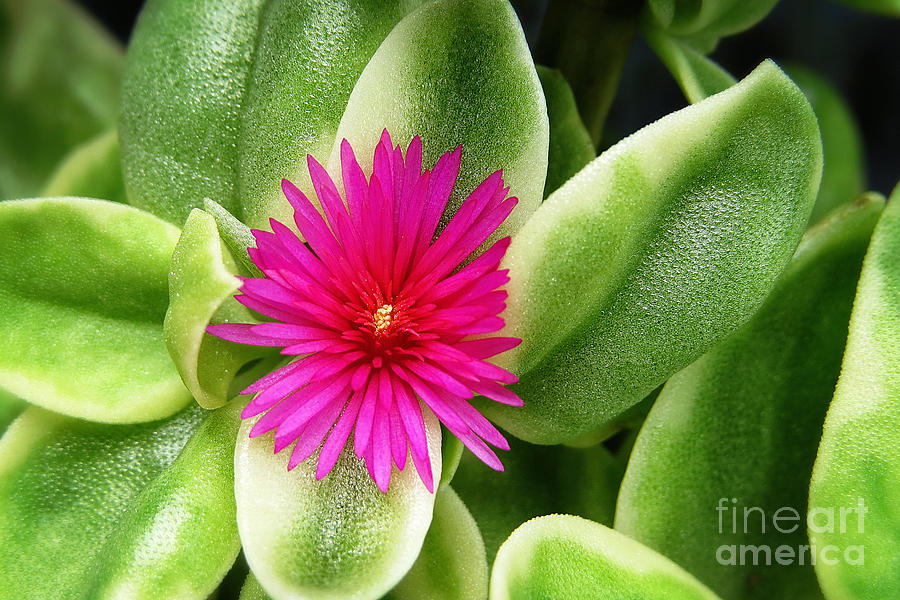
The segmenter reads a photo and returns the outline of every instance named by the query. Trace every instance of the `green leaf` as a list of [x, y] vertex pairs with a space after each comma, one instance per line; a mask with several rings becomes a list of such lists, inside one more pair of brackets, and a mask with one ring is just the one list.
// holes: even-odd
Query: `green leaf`
[[26, 407], [26, 403], [17, 397], [7, 392], [0, 388], [0, 437], [5, 432], [8, 427], [14, 420]]
[[251, 572], [247, 577], [243, 586], [241, 589], [239, 600], [271, 600], [271, 596], [268, 595]]
[[[616, 528], [678, 563], [726, 599], [820, 598], [808, 551], [801, 562], [798, 548], [809, 544], [801, 516], [806, 514], [808, 483], [825, 416], [839, 374], [852, 302], [868, 240], [884, 204], [882, 196], [865, 196], [807, 233], [785, 273], [755, 317], [726, 341], [668, 380], [647, 419], [632, 452], [617, 504]], [[741, 549], [748, 546], [768, 548], [770, 559], [760, 558], [758, 565]], [[794, 556], [782, 565], [770, 555], [785, 545]], [[772, 519], [779, 509], [780, 525], [775, 530]], [[745, 524], [744, 509], [753, 507]]]
[[207, 334], [206, 327], [212, 323], [248, 323], [257, 322], [250, 312], [233, 298], [241, 283], [235, 276], [236, 266], [220, 240], [215, 218], [200, 209], [193, 209], [189, 216], [174, 251], [169, 276], [169, 304], [164, 323], [164, 333], [168, 350], [185, 384], [199, 403], [206, 408], [216, 408], [228, 402], [230, 384], [238, 370], [249, 361], [267, 354], [266, 349], [232, 343]]
[[111, 130], [92, 139], [73, 149], [61, 162], [50, 177], [41, 194], [46, 197], [67, 196], [75, 196], [97, 198], [122, 203], [126, 202], [125, 190], [122, 178], [117, 131]]
[[807, 96], [818, 119], [822, 137], [824, 158], [823, 176], [817, 200], [810, 217], [811, 224], [819, 221], [828, 213], [862, 193], [865, 183], [865, 170], [861, 134], [849, 106], [832, 84], [813, 71], [798, 65], [790, 65], [785, 70]]
[[263, 277], [262, 271], [255, 264], [249, 256], [248, 249], [256, 246], [256, 241], [249, 227], [236, 218], [223, 207], [212, 200], [204, 199], [203, 209], [215, 219], [219, 235], [230, 251], [232, 257], [244, 274], [254, 277]]
[[444, 427], [442, 426], [441, 446], [442, 468], [439, 487], [443, 487], [449, 484], [454, 477], [459, 465], [464, 451], [464, 447], [461, 441]]
[[748, 29], [764, 18], [779, 0], [756, 0], [752, 1], [740, 0], [647, 0], [647, 17], [668, 34], [675, 36], [701, 38], [716, 38], [734, 34]]
[[217, 587], [234, 562], [240, 549], [236, 520], [233, 461], [235, 441], [240, 422], [241, 402], [234, 402], [208, 416], [188, 442], [177, 459], [148, 485], [131, 503], [95, 560], [89, 598], [171, 598], [204, 600]]
[[478, 524], [483, 536], [488, 558], [492, 561], [503, 541], [522, 523], [532, 518], [553, 513], [571, 513], [612, 525], [619, 483], [624, 472], [627, 451], [621, 456], [613, 455], [602, 443], [586, 448], [572, 448], [561, 446], [535, 446], [512, 438], [510, 442], [511, 450], [503, 456], [504, 472], [496, 473], [470, 453], [464, 453], [452, 485], [468, 507]]
[[549, 125], [549, 151], [547, 173], [543, 194], [544, 199], [595, 158], [596, 154], [590, 135], [580, 117], [572, 90], [562, 74], [558, 70], [538, 65], [537, 70], [546, 101]]
[[[30, 408], [12, 425], [0, 441], [0, 552], [4, 567], [0, 572], [0, 596], [10, 598], [98, 599], [90, 589], [98, 577], [111, 571], [100, 559], [105, 551], [104, 544], [129, 532], [129, 527], [121, 527], [141, 514], [132, 508], [145, 489], [175, 461], [188, 439], [201, 423], [205, 411], [194, 405], [164, 421], [126, 426], [96, 424], [54, 414], [37, 407]], [[164, 562], [170, 548], [164, 545], [153, 553], [149, 547], [132, 558], [147, 561], [142, 569]], [[165, 524], [177, 523], [179, 512], [160, 513], [160, 535], [165, 535]], [[138, 579], [142, 574], [136, 570], [130, 574]]]
[[532, 520], [519, 527], [501, 547], [493, 568], [490, 591], [490, 600], [536, 600], [548, 598], [591, 598], [595, 600], [668, 600], [693, 599], [716, 600], [715, 595], [685, 571], [664, 557], [615, 531], [593, 522], [573, 516], [551, 515]]
[[62, 0], [4, 0], [0, 6], [0, 48], [4, 57], [0, 64], [0, 185], [0, 199], [29, 197], [39, 194], [55, 166], [70, 150], [114, 126], [118, 110], [119, 88], [123, 59], [121, 46], [78, 6]]
[[[812, 511], [821, 511], [809, 531], [811, 542], [820, 548], [835, 546], [839, 549], [816, 563], [816, 573], [825, 596], [830, 600], [856, 598], [891, 598], [900, 595], [900, 510], [900, 383], [900, 220], [900, 189], [895, 189], [875, 230], [864, 262], [850, 321], [849, 335], [839, 382], [827, 416], [811, 482], [809, 502]], [[846, 526], [842, 531], [840, 524], [847, 508], [857, 511], [846, 519]], [[852, 564], [855, 546], [857, 561], [864, 545], [864, 564]], [[834, 516], [830, 532], [827, 521], [829, 511]]]
[[[235, 454], [235, 486], [238, 525], [245, 555], [253, 573], [268, 593], [277, 600], [289, 598], [378, 598], [400, 581], [416, 560], [431, 522], [435, 498], [425, 487], [410, 461], [403, 472], [393, 471], [389, 491], [385, 495], [375, 486], [362, 459], [356, 458], [351, 444], [346, 447], [332, 472], [319, 482], [315, 478], [318, 451], [291, 471], [287, 470], [287, 453], [273, 454], [272, 436], [248, 438], [253, 421], [249, 419], [241, 426]], [[434, 480], [439, 481], [441, 472], [440, 427], [435, 417], [427, 411], [426, 426]]]
[[514, 388], [526, 404], [515, 408], [478, 400], [479, 409], [514, 435], [537, 444], [568, 441], [607, 424], [745, 322], [760, 305], [789, 260], [805, 226], [821, 174], [821, 148], [815, 118], [803, 94], [772, 62], [765, 62], [741, 82], [722, 93], [666, 117], [627, 138], [597, 158], [547, 200], [514, 239], [502, 265], [511, 270], [505, 334], [523, 338], [521, 346], [499, 357], [499, 363], [520, 376]]
[[643, 32], [646, 40], [662, 61], [673, 76], [689, 102], [694, 103], [699, 102], [734, 85], [736, 81], [733, 76], [713, 61], [684, 41], [670, 36], [651, 25], [645, 25]]
[[404, 578], [385, 598], [393, 600], [484, 600], [488, 591], [488, 568], [482, 536], [474, 519], [456, 493], [449, 487], [443, 487], [436, 494], [433, 519], [416, 562]]
[[11, 201], [0, 204], [0, 303], [15, 309], [0, 312], [0, 387], [24, 400], [67, 415], [104, 422], [132, 422], [154, 420], [174, 413], [191, 400], [166, 350], [162, 326], [168, 300], [166, 281], [170, 258], [178, 236], [178, 229], [144, 212], [121, 204], [80, 198], [55, 198]]
[[325, 3], [300, 0], [269, 2], [262, 0], [198, 1], [152, 0], [144, 7], [129, 46], [123, 90], [121, 129], [123, 162], [129, 197], [134, 204], [180, 225], [193, 207], [202, 207], [204, 198], [210, 198], [253, 227], [268, 227], [268, 217], [290, 220], [289, 206], [280, 193], [280, 179], [287, 176], [302, 185], [306, 176], [305, 154], [312, 153], [324, 164], [333, 143], [335, 132], [355, 82], [380, 42], [403, 15], [418, 4], [418, 0], [366, 1], [341, 0]]
[[852, 7], [858, 10], [868, 11], [882, 14], [887, 16], [900, 17], [900, 0], [838, 0], [839, 2]]
[[363, 72], [352, 93], [340, 125], [328, 170], [334, 175], [339, 174], [340, 140], [348, 139], [365, 172], [371, 171], [373, 152], [383, 129], [387, 128], [395, 143], [406, 144], [417, 134], [422, 138], [425, 164], [433, 165], [440, 155], [462, 144], [462, 167], [442, 223], [446, 223], [464, 199], [488, 174], [503, 168], [504, 180], [520, 203], [491, 239], [514, 233], [541, 202], [547, 164], [548, 142], [548, 122], [543, 93], [517, 16], [506, 0], [440, 0], [426, 4], [402, 20], [384, 41]]

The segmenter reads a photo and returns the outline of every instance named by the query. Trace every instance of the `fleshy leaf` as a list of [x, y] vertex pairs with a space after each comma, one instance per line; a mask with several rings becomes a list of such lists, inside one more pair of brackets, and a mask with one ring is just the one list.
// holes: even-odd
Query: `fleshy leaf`
[[[804, 561], [797, 556], [787, 562], [743, 559], [742, 547], [759, 547], [771, 553], [786, 545], [794, 553], [808, 543], [802, 517], [806, 515], [808, 483], [825, 416], [839, 374], [852, 302], [865, 249], [885, 200], [876, 196], [862, 198], [807, 232], [793, 260], [757, 315], [735, 334], [668, 381], [647, 418], [633, 450], [619, 496], [615, 528], [672, 559], [726, 599], [820, 598], [808, 552]], [[745, 507], [755, 507], [744, 526]], [[780, 517], [780, 531], [772, 526], [775, 513]], [[762, 510], [767, 525], [760, 526]], [[731, 519], [737, 510], [737, 526]]]
[[0, 347], [0, 387], [32, 404], [80, 418], [106, 422], [146, 422], [172, 414], [191, 400], [166, 350], [162, 325], [168, 302], [166, 277], [179, 229], [144, 212], [121, 204], [80, 198], [55, 198], [11, 201], [0, 204], [0, 303], [13, 309], [0, 312], [0, 329], [4, 342]]
[[0, 37], [3, 41], [3, 59], [0, 63], [0, 115], [0, 199], [31, 197], [39, 194], [56, 165], [71, 149], [115, 125], [117, 114], [123, 55], [121, 46], [81, 8], [65, 0], [4, 0], [0, 5]]
[[[253, 420], [246, 420], [239, 433], [235, 455], [235, 483], [238, 525], [245, 555], [255, 577], [275, 600], [341, 598], [377, 599], [401, 580], [418, 555], [432, 518], [434, 495], [427, 491], [410, 459], [404, 471], [393, 473], [387, 494], [379, 490], [366, 469], [364, 461], [353, 454], [352, 442], [347, 445], [331, 473], [318, 482], [315, 478], [317, 452], [289, 472], [285, 454], [273, 454], [272, 436], [249, 438]], [[440, 425], [427, 410], [426, 427], [432, 471], [436, 482], [440, 477]]]
[[710, 96], [725, 90], [736, 82], [733, 76], [713, 61], [682, 40], [672, 37], [650, 25], [644, 27], [644, 37], [676, 80], [689, 102], [696, 103]]
[[627, 598], [646, 600], [716, 600], [716, 596], [692, 576], [663, 556], [614, 530], [578, 517], [563, 515], [552, 515], [534, 519], [520, 526], [501, 547], [493, 567], [490, 591], [490, 600], [535, 600], [547, 598], [591, 598], [595, 600], [620, 600]]
[[505, 334], [523, 338], [521, 346], [499, 357], [501, 365], [520, 375], [514, 388], [526, 405], [512, 409], [479, 400], [479, 409], [516, 436], [535, 443], [555, 443], [570, 440], [607, 424], [745, 322], [755, 312], [790, 259], [805, 226], [821, 176], [821, 147], [815, 118], [802, 92], [771, 62], [764, 63], [740, 83], [722, 93], [663, 118], [609, 149], [548, 198], [514, 239], [502, 265], [511, 270]]
[[868, 11], [894, 17], [900, 17], [900, 0], [837, 0], [840, 2], [859, 10]]
[[265, 354], [259, 347], [236, 344], [207, 334], [206, 327], [211, 323], [251, 323], [256, 321], [249, 311], [235, 300], [234, 295], [242, 283], [235, 277], [236, 267], [220, 239], [216, 223], [211, 215], [199, 209], [194, 209], [189, 216], [174, 251], [169, 276], [169, 305], [164, 324], [166, 344], [185, 384], [199, 403], [206, 408], [217, 408], [227, 402], [230, 383], [239, 369], [249, 361]]
[[239, 600], [271, 600], [271, 596], [268, 595], [251, 572], [247, 577], [241, 590]]
[[591, 138], [579, 114], [572, 90], [562, 73], [557, 70], [538, 65], [537, 70], [546, 100], [549, 126], [549, 151], [547, 173], [543, 194], [544, 199], [548, 196], [597, 156]]
[[433, 165], [441, 154], [463, 145], [462, 168], [442, 221], [444, 226], [472, 190], [492, 172], [503, 168], [503, 179], [520, 202], [490, 239], [497, 239], [515, 232], [541, 202], [547, 164], [548, 142], [548, 122], [543, 93], [517, 16], [506, 0], [439, 0], [424, 5], [402, 20], [384, 41], [363, 72], [352, 93], [341, 121], [328, 169], [333, 175], [340, 172], [340, 144], [343, 138], [349, 140], [364, 171], [371, 171], [373, 151], [385, 127], [396, 142], [406, 145], [416, 134], [422, 138], [425, 165]]
[[[13, 423], [0, 442], [0, 553], [4, 566], [0, 571], [0, 596], [10, 598], [51, 598], [63, 600], [99, 597], [88, 593], [96, 578], [107, 568], [98, 561], [106, 542], [125, 532], [119, 525], [138, 515], [129, 512], [133, 503], [147, 486], [175, 461], [188, 439], [201, 423], [205, 412], [195, 405], [164, 421], [127, 426], [90, 423], [32, 407]], [[150, 553], [143, 556], [150, 564], [158, 564], [162, 556]]]
[[249, 227], [235, 217], [219, 204], [209, 199], [204, 199], [203, 206], [204, 211], [211, 215], [215, 220], [219, 236], [230, 251], [231, 255], [235, 262], [242, 270], [244, 275], [256, 277], [263, 277], [262, 273], [249, 256], [248, 249], [256, 246], [256, 242]]
[[443, 487], [449, 484], [452, 480], [457, 470], [464, 452], [464, 446], [461, 441], [444, 427], [442, 427], [442, 443], [441, 448], [442, 464], [441, 479], [440, 477], [439, 487]]
[[121, 170], [117, 131], [111, 130], [92, 139], [73, 149], [55, 169], [41, 195], [46, 197], [71, 196], [98, 198], [114, 202], [125, 203], [126, 199]]
[[385, 596], [386, 599], [397, 600], [484, 600], [488, 591], [488, 568], [482, 536], [474, 519], [456, 493], [449, 487], [443, 487], [436, 494], [433, 519], [416, 562], [401, 582]]
[[468, 452], [464, 454], [453, 486], [473, 515], [482, 533], [489, 561], [493, 560], [500, 545], [522, 523], [535, 517], [555, 513], [574, 514], [612, 526], [619, 483], [624, 472], [628, 452], [616, 456], [600, 444], [587, 448], [570, 448], [562, 446], [536, 446], [511, 438], [510, 443], [511, 450], [503, 456], [504, 468], [502, 473], [496, 473]]
[[21, 412], [27, 407], [24, 401], [0, 388], [0, 435], [1, 437], [8, 427]]
[[[900, 444], [900, 320], [900, 190], [897, 186], [875, 230], [864, 262], [850, 321], [849, 335], [840, 378], [826, 421], [813, 472], [809, 498], [810, 509], [818, 513], [809, 532], [811, 542], [819, 547], [836, 546], [838, 551], [817, 562], [816, 571], [824, 596], [829, 599], [896, 597], [900, 589], [900, 555], [897, 551], [900, 538]], [[854, 514], [846, 517], [846, 527], [842, 530], [839, 524], [845, 522], [843, 509], [854, 509]], [[828, 525], [829, 511], [832, 525], [830, 532]]]
[[123, 162], [129, 197], [134, 204], [180, 225], [193, 207], [202, 207], [204, 198], [210, 198], [253, 227], [268, 227], [268, 217], [285, 218], [290, 210], [279, 189], [282, 176], [302, 183], [308, 152], [325, 162], [350, 92], [375, 49], [395, 23], [419, 1], [340, 0], [331, 2], [242, 0], [182, 2], [178, 0], [152, 0], [144, 7], [129, 46], [123, 92], [121, 129]]
[[810, 224], [815, 223], [839, 206], [858, 196], [864, 190], [865, 172], [861, 134], [850, 108], [834, 86], [812, 70], [796, 65], [790, 65], [785, 70], [803, 91], [809, 100], [818, 119], [823, 144], [824, 164], [822, 180], [816, 203], [810, 217]]
[[716, 38], [734, 34], [752, 27], [770, 12], [779, 0], [755, 0], [749, 2], [745, 0], [647, 0], [647, 13], [661, 29], [673, 36], [702, 38]]

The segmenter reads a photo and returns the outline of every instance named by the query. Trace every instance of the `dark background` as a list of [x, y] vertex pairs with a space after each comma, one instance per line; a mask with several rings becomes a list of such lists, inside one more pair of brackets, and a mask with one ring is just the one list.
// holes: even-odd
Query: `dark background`
[[[722, 40], [711, 57], [740, 79], [766, 58], [804, 64], [826, 77], [843, 93], [859, 122], [864, 141], [869, 187], [888, 195], [900, 178], [900, 20], [864, 13], [824, 0], [782, 0], [763, 21], [748, 31]], [[606, 126], [607, 135], [616, 140], [687, 104], [679, 89], [657, 58], [638, 36], [626, 63], [620, 87]], [[80, 0], [82, 4], [126, 43], [142, 1]], [[539, 29], [542, 0], [512, 1], [519, 11], [531, 39]]]

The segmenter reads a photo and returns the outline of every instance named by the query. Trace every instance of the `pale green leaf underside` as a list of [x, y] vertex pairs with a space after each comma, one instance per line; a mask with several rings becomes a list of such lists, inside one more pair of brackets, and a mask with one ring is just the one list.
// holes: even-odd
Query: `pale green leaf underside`
[[[790, 265], [758, 313], [729, 339], [668, 380], [646, 420], [631, 455], [617, 505], [616, 528], [678, 563], [726, 599], [815, 598], [820, 596], [808, 553], [802, 564], [798, 558], [788, 564], [741, 564], [741, 547], [790, 546], [796, 554], [808, 541], [798, 515], [805, 515], [808, 483], [826, 412], [839, 374], [853, 297], [868, 239], [884, 205], [883, 197], [863, 197], [806, 234]], [[760, 531], [758, 511], [744, 530], [743, 507], [759, 507], [769, 518], [784, 506], [781, 516], [796, 510], [798, 521], [781, 521], [783, 531], [797, 525], [792, 534], [773, 531], [770, 520], [765, 534]], [[733, 545], [737, 564], [720, 564], [717, 552], [722, 545]], [[732, 509], [738, 510], [738, 527], [732, 527]], [[716, 512], [723, 497], [725, 513]], [[721, 560], [730, 559], [727, 548]]]
[[838, 516], [839, 507], [857, 507], [860, 497], [867, 508], [861, 533], [857, 521], [851, 519], [844, 533], [838, 528], [831, 532], [810, 531], [811, 541], [819, 546], [834, 545], [844, 550], [849, 546], [864, 546], [864, 565], [853, 565], [842, 559], [833, 565], [817, 562], [816, 569], [821, 588], [828, 600], [899, 597], [900, 591], [900, 487], [900, 315], [900, 190], [899, 186], [894, 192], [876, 228], [864, 262], [850, 323], [850, 330], [840, 378], [827, 416], [810, 487], [810, 507], [833, 511]]
[[477, 524], [463, 502], [450, 486], [440, 488], [436, 496], [433, 519], [418, 557], [410, 570], [397, 586], [386, 595], [385, 599], [398, 600], [484, 600], [488, 592], [488, 567], [483, 540]]
[[550, 598], [590, 598], [594, 600], [716, 600], [716, 596], [693, 577], [663, 556], [615, 531], [593, 522], [573, 516], [552, 515], [537, 518], [519, 527], [501, 547], [493, 567], [490, 591], [490, 600], [538, 600]]
[[[254, 420], [248, 420], [241, 426], [235, 453], [235, 486], [238, 525], [245, 555], [254, 575], [275, 600], [376, 599], [391, 589], [408, 571], [418, 555], [431, 521], [435, 498], [421, 482], [410, 458], [403, 472], [393, 471], [389, 491], [385, 495], [377, 488], [362, 460], [353, 454], [352, 437], [331, 473], [319, 481], [314, 480], [318, 451], [291, 471], [286, 470], [290, 449], [274, 455], [272, 435], [250, 439], [249, 432]], [[435, 417], [427, 410], [426, 425], [434, 480], [439, 481], [441, 472], [440, 427]]]
[[12, 309], [0, 312], [0, 332], [5, 342], [0, 347], [0, 387], [33, 404], [76, 417], [105, 422], [133, 422], [153, 420], [173, 413], [191, 400], [165, 348], [162, 325], [168, 301], [166, 281], [170, 258], [178, 235], [178, 229], [149, 214], [121, 204], [81, 198], [56, 198], [11, 201], [0, 204], [0, 303]]
[[173, 253], [169, 276], [169, 304], [164, 324], [166, 345], [185, 384], [199, 403], [206, 408], [216, 408], [227, 402], [229, 385], [240, 367], [263, 354], [261, 348], [232, 343], [207, 334], [206, 327], [211, 323], [251, 323], [256, 321], [248, 309], [239, 304], [233, 297], [240, 286], [240, 280], [235, 277], [236, 267], [228, 252], [223, 247], [214, 218], [203, 210], [194, 209], [189, 216]]
[[409, 15], [392, 30], [366, 67], [352, 93], [339, 126], [328, 169], [334, 175], [340, 174], [339, 145], [342, 139], [349, 140], [364, 170], [371, 173], [373, 152], [383, 129], [387, 128], [395, 144], [407, 145], [415, 134], [422, 137], [425, 164], [430, 168], [442, 154], [462, 144], [462, 168], [444, 216], [444, 225], [468, 194], [491, 173], [501, 168], [511, 195], [519, 198], [519, 204], [491, 239], [514, 233], [541, 202], [547, 164], [548, 122], [543, 94], [519, 21], [510, 5], [502, 0], [440, 0], [426, 4]]
[[479, 401], [481, 410], [518, 437], [542, 444], [571, 440], [608, 423], [746, 321], [755, 312], [792, 255], [807, 220], [821, 174], [821, 147], [815, 118], [802, 92], [772, 63], [766, 62], [741, 82], [722, 93], [663, 118], [609, 149], [548, 198], [513, 240], [502, 266], [511, 270], [505, 334], [523, 338], [522, 344], [499, 359], [521, 377], [514, 388], [526, 403], [520, 409]]

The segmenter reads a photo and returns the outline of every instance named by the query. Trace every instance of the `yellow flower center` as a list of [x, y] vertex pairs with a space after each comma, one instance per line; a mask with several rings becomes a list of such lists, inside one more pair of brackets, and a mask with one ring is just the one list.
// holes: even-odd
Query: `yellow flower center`
[[376, 310], [373, 314], [373, 322], [377, 333], [386, 330], [392, 323], [391, 315], [393, 310], [393, 306], [389, 304], [385, 304]]

